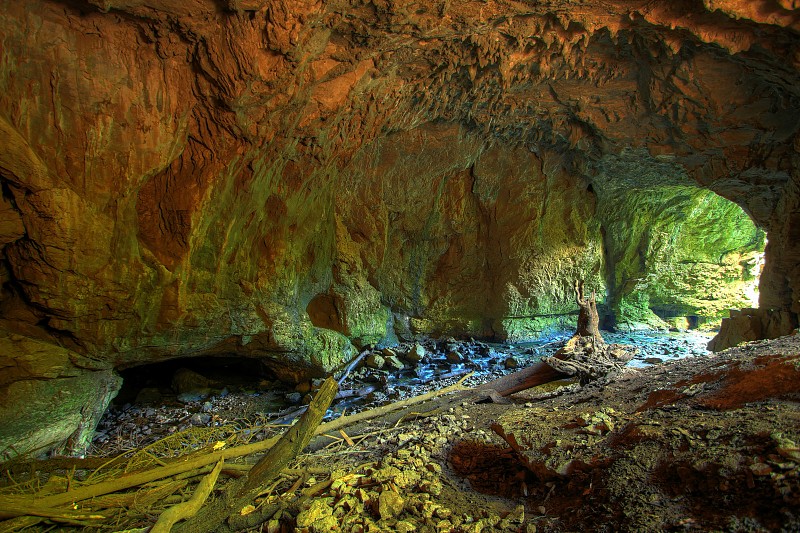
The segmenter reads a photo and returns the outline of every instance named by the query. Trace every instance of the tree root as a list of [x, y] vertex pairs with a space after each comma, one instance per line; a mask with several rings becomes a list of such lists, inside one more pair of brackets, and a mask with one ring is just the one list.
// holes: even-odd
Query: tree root
[[198, 512], [205, 502], [215, 485], [224, 461], [220, 460], [209, 474], [200, 482], [193, 495], [189, 500], [180, 504], [174, 506], [162, 513], [149, 533], [169, 533], [173, 525], [179, 521], [192, 517]]

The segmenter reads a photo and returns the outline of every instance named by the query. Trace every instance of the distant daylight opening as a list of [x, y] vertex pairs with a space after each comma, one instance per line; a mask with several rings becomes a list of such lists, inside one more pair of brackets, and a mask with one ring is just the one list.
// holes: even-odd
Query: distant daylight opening
[[630, 224], [626, 240], [614, 248], [617, 295], [617, 317], [629, 323], [656, 325], [659, 321], [677, 329], [716, 330], [732, 309], [758, 307], [758, 283], [764, 264], [765, 234], [738, 205], [709, 191], [692, 187], [667, 187], [655, 191], [651, 190], [637, 197], [636, 192], [629, 193], [626, 200], [633, 204], [634, 222]]

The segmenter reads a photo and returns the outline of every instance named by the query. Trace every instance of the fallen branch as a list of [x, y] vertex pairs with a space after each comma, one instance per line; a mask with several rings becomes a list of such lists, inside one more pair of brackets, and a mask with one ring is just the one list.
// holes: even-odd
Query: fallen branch
[[57, 509], [49, 506], [37, 505], [12, 505], [4, 506], [3, 515], [11, 514], [13, 516], [35, 516], [53, 519], [57, 519], [74, 521], [93, 520], [103, 520], [108, 517], [104, 514], [88, 512], [66, 510], [64, 509]]
[[169, 533], [173, 525], [181, 520], [193, 517], [200, 509], [205, 502], [215, 485], [224, 461], [220, 460], [213, 469], [199, 484], [191, 498], [187, 501], [172, 507], [168, 509], [160, 515], [157, 521], [149, 533]]
[[157, 486], [151, 489], [143, 489], [136, 492], [123, 493], [119, 494], [110, 494], [94, 498], [87, 505], [92, 509], [121, 508], [135, 506], [145, 508], [153, 504], [166, 498], [187, 485], [188, 481], [170, 481], [168, 482], [162, 482]]
[[[306, 411], [295, 425], [288, 429], [285, 433], [253, 467], [244, 479], [231, 483], [225, 494], [201, 512], [180, 526], [180, 530], [201, 533], [219, 532], [241, 529], [242, 510], [249, 506], [261, 492], [261, 488], [278, 476], [303, 449], [318, 430], [319, 425], [338, 388], [336, 381], [329, 377], [320, 388]], [[259, 513], [258, 518], [270, 516], [270, 509], [265, 509], [263, 513]]]
[[346, 366], [337, 380], [337, 385], [341, 386], [341, 385], [349, 374], [358, 364], [371, 350], [368, 349], [363, 351], [357, 356]]
[[278, 441], [280, 437], [274, 437], [270, 439], [198, 456], [186, 461], [131, 474], [92, 485], [80, 487], [64, 493], [38, 498], [34, 496], [6, 496], [0, 497], [0, 519], [26, 515], [25, 508], [31, 506], [37, 506], [47, 508], [53, 508], [124, 490], [157, 480], [187, 472], [220, 461], [262, 452], [270, 448]]
[[476, 390], [484, 391], [487, 390], [495, 390], [499, 394], [504, 397], [536, 386], [563, 379], [569, 378], [570, 375], [561, 372], [544, 363], [540, 362], [531, 366], [510, 374], [504, 376], [476, 387]]
[[41, 517], [27, 516], [21, 516], [19, 517], [4, 521], [0, 525], [0, 533], [15, 533], [34, 526], [47, 519]]
[[402, 409], [412, 405], [418, 404], [452, 392], [470, 390], [461, 384], [472, 374], [468, 374], [452, 385], [436, 391], [432, 391], [418, 396], [395, 402], [369, 410], [338, 418], [329, 422], [321, 424], [316, 431], [316, 435], [333, 432], [353, 424], [367, 420], [380, 417], [388, 413]]
[[[252, 491], [277, 476], [305, 447], [313, 436], [326, 412], [338, 389], [338, 384], [332, 378], [328, 378], [323, 384], [308, 407], [300, 421], [289, 429], [258, 463], [249, 471], [245, 485], [245, 491]], [[239, 495], [244, 496], [244, 492]]]

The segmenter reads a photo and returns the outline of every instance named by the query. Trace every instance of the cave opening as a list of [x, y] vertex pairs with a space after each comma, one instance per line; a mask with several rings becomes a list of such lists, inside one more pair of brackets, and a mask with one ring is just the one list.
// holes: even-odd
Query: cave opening
[[598, 216], [601, 220], [608, 292], [606, 325], [616, 329], [695, 329], [710, 331], [719, 329], [721, 320], [729, 316], [731, 310], [758, 307], [759, 282], [765, 259], [766, 234], [740, 205], [690, 181], [684, 170], [641, 152], [632, 152], [603, 162], [598, 181]]
[[203, 356], [199, 357], [183, 358], [131, 367], [118, 371], [123, 381], [120, 389], [112, 404], [122, 406], [127, 404], [148, 405], [158, 405], [180, 401], [200, 400], [213, 395], [226, 394], [230, 392], [259, 391], [274, 387], [276, 376], [258, 359], [235, 356], [226, 356], [214, 357]]

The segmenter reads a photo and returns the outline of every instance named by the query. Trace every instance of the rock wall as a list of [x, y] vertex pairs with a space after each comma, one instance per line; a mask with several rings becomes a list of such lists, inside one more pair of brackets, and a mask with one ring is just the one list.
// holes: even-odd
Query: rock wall
[[[34, 380], [86, 376], [94, 391], [81, 401], [105, 403], [113, 386], [112, 369], [177, 357], [232, 354], [263, 358], [286, 379], [329, 371], [353, 354], [353, 345], [388, 341], [396, 330], [521, 337], [556, 327], [571, 310], [570, 279], [579, 275], [608, 297], [612, 310], [643, 291], [628, 289], [615, 268], [631, 249], [608, 237], [622, 209], [606, 164], [632, 153], [668, 163], [669, 171], [740, 205], [769, 238], [760, 290], [761, 307], [783, 310], [796, 320], [800, 307], [799, 188], [798, 11], [793, 2], [609, 2], [576, 6], [565, 2], [515, 4], [503, 1], [432, 2], [235, 0], [114, 0], [0, 2], [0, 180], [1, 330], [27, 340], [9, 344], [2, 357], [11, 377], [2, 386], [6, 410], [25, 399], [8, 391]], [[34, 344], [48, 346], [70, 361], [57, 377]], [[41, 449], [66, 438], [60, 430], [40, 439]]]
[[437, 335], [466, 335], [515, 339], [537, 336], [563, 324], [576, 309], [571, 281], [579, 277], [600, 290], [604, 286], [601, 230], [595, 216], [595, 198], [588, 190], [588, 182], [565, 171], [561, 157], [553, 152], [538, 156], [523, 148], [490, 143], [451, 124], [438, 124], [388, 136], [359, 152], [345, 172], [348, 176], [337, 199], [337, 222], [342, 228], [337, 243], [335, 278], [347, 301], [365, 300], [359, 293], [347, 294], [351, 287], [369, 287], [402, 322], [408, 320], [413, 331]]

